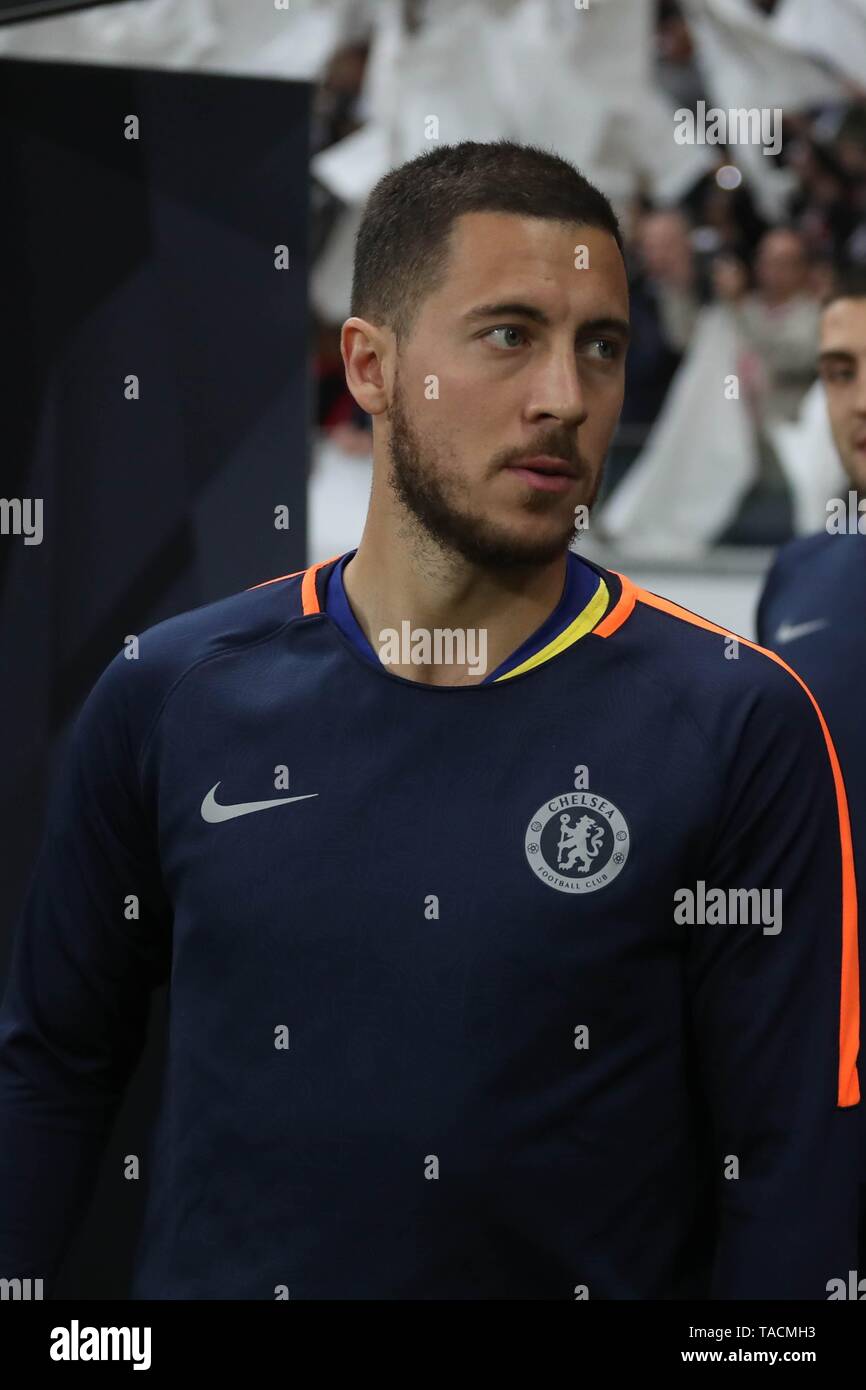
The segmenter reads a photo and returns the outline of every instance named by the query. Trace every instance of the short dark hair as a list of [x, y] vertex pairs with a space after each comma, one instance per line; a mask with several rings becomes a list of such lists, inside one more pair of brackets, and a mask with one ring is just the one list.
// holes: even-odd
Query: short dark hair
[[831, 289], [824, 296], [821, 303], [822, 311], [839, 299], [846, 298], [866, 298], [866, 265], [847, 265], [836, 268]]
[[391, 328], [398, 340], [409, 336], [422, 300], [441, 283], [447, 263], [450, 236], [455, 220], [463, 214], [482, 211], [510, 213], [585, 225], [609, 232], [623, 254], [623, 243], [618, 220], [608, 199], [566, 159], [538, 147], [503, 139], [487, 143], [469, 141], [436, 147], [391, 170], [380, 179], [369, 196], [356, 237], [350, 314]]

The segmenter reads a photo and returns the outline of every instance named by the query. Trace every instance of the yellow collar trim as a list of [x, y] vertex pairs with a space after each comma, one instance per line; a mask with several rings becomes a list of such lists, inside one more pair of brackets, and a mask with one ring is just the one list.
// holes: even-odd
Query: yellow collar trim
[[499, 683], [533, 669], [550, 660], [590, 632], [606, 612], [609, 602], [609, 591], [603, 579], [599, 578], [598, 586], [594, 594], [580, 614], [554, 639], [515, 668], [496, 678], [493, 683]]

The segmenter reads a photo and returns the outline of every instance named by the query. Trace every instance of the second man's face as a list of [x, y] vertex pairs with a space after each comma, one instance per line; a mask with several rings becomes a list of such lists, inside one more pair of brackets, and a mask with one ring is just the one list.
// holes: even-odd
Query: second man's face
[[845, 471], [856, 489], [866, 496], [866, 297], [837, 299], [831, 302], [822, 314], [819, 356], [819, 373], [824, 386], [833, 438]]

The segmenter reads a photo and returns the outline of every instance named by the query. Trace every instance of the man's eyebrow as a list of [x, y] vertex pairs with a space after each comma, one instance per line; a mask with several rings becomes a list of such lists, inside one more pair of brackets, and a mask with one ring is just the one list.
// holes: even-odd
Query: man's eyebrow
[[851, 349], [837, 348], [835, 349], [828, 349], [819, 353], [817, 360], [819, 365], [832, 360], [854, 361], [856, 355]]
[[588, 320], [581, 324], [579, 330], [581, 335], [609, 333], [617, 334], [628, 340], [630, 336], [630, 325], [628, 321], [618, 317], [605, 316]]
[[[475, 306], [462, 316], [466, 321], [473, 322], [505, 317], [523, 317], [544, 326], [550, 326], [551, 321], [548, 315], [537, 306], [518, 301], [504, 301]], [[628, 321], [614, 316], [603, 316], [585, 321], [579, 325], [578, 332], [582, 335], [605, 332], [618, 334], [627, 339], [631, 333]]]
[[462, 316], [468, 321], [478, 321], [496, 317], [510, 316], [527, 318], [544, 326], [549, 326], [550, 320], [547, 314], [536, 306], [516, 301], [502, 301], [495, 303], [489, 303], [475, 306]]

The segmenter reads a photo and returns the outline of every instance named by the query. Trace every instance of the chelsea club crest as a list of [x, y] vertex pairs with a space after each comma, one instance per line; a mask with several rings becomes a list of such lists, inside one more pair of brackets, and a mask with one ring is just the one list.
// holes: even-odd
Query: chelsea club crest
[[617, 807], [603, 797], [589, 791], [574, 791], [558, 796], [543, 804], [531, 819], [525, 838], [525, 851], [530, 867], [548, 885], [562, 892], [581, 893], [594, 891], [607, 885], [620, 873], [628, 857], [629, 833], [625, 819]]

